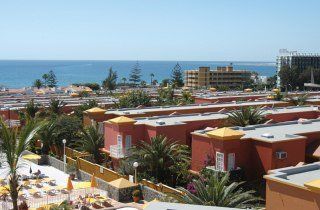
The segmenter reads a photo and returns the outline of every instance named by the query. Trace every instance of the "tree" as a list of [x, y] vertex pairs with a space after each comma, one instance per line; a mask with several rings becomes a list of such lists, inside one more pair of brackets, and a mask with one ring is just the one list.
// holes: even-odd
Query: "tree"
[[17, 170], [19, 167], [19, 158], [21, 158], [22, 152], [28, 148], [31, 141], [36, 134], [40, 127], [33, 121], [28, 121], [26, 125], [20, 130], [17, 128], [8, 128], [4, 121], [0, 117], [0, 126], [1, 128], [0, 137], [2, 140], [2, 145], [1, 143], [2, 151], [6, 155], [5, 161], [7, 162], [9, 169], [8, 175], [9, 179], [9, 192], [11, 196], [12, 201], [14, 210], [18, 210], [18, 193], [22, 187], [19, 183], [19, 175]]
[[137, 61], [135, 65], [133, 67], [131, 71], [129, 81], [133, 83], [135, 85], [139, 84], [141, 81], [141, 68], [139, 62]]
[[99, 106], [97, 101], [95, 99], [91, 99], [93, 100], [90, 100], [81, 105], [76, 107], [74, 111], [74, 115], [78, 117], [82, 122], [83, 119], [83, 112], [87, 110], [92, 108], [97, 107]]
[[139, 90], [135, 90], [133, 91], [129, 91], [124, 95], [119, 98], [119, 102], [115, 105], [120, 108], [133, 108], [141, 105], [144, 106], [151, 106], [151, 96], [147, 93], [145, 91]]
[[116, 87], [116, 83], [118, 76], [117, 77], [117, 73], [115, 70], [114, 72], [111, 66], [108, 71], [108, 75], [106, 79], [102, 82], [103, 87], [106, 89], [110, 90], [114, 90]]
[[151, 80], [150, 81], [150, 85], [153, 85], [153, 79], [155, 75], [152, 73], [150, 75]]
[[26, 105], [25, 108], [25, 112], [29, 117], [34, 118], [35, 118], [36, 114], [40, 109], [40, 105], [39, 103], [35, 103], [34, 100], [35, 99], [31, 99]]
[[236, 110], [229, 113], [228, 114], [228, 122], [233, 126], [239, 126], [244, 127], [250, 125], [262, 124], [263, 123], [267, 121], [265, 117], [264, 118], [263, 109], [262, 111], [260, 107], [242, 107], [240, 110]]
[[170, 85], [170, 79], [163, 79], [160, 85], [162, 86], [160, 87], [167, 87], [168, 85], [169, 83]]
[[48, 87], [53, 88], [51, 87], [56, 87], [57, 85], [57, 79], [55, 74], [51, 69], [48, 74], [47, 80], [46, 83]]
[[43, 85], [43, 84], [41, 80], [40, 79], [36, 79], [33, 84], [33, 86], [38, 88], [39, 90]]
[[68, 104], [63, 101], [58, 99], [52, 98], [51, 97], [51, 101], [50, 99], [48, 110], [50, 115], [60, 115], [62, 112], [63, 107], [67, 105]]
[[173, 169], [176, 169], [176, 165], [180, 164], [185, 163], [189, 164], [190, 160], [190, 152], [188, 146], [179, 144], [176, 142], [171, 142], [164, 136], [151, 137], [150, 142], [140, 141], [138, 146], [133, 146], [130, 150], [131, 155], [127, 158], [130, 163], [136, 161], [140, 163], [140, 168], [151, 176], [154, 177], [157, 182], [167, 183], [178, 173]]
[[104, 144], [104, 142], [103, 135], [99, 133], [98, 128], [97, 130], [96, 126], [91, 125], [84, 129], [82, 131], [80, 135], [80, 140], [76, 142], [76, 147], [81, 151], [83, 151], [93, 155], [93, 160], [94, 158], [95, 163], [99, 164], [103, 162], [103, 157], [100, 152], [100, 148], [102, 148]]
[[240, 183], [234, 182], [229, 184], [229, 174], [227, 173], [221, 176], [219, 173], [215, 173], [206, 180], [202, 178], [193, 181], [193, 185], [196, 192], [192, 193], [184, 188], [177, 188], [185, 194], [183, 195], [177, 195], [179, 201], [188, 204], [202, 205], [209, 206], [231, 207], [236, 208], [250, 208], [262, 200], [254, 196], [255, 191], [247, 191], [240, 186], [244, 183]]
[[181, 98], [179, 99], [179, 103], [186, 104], [192, 104], [196, 101], [195, 100], [192, 96], [192, 94], [188, 91], [183, 91], [182, 94]]
[[178, 102], [175, 99], [174, 95], [174, 91], [172, 87], [164, 87], [166, 88], [162, 88], [158, 89], [158, 95], [156, 99], [157, 99], [157, 105], [161, 106], [162, 105], [170, 105], [175, 104]]
[[171, 81], [175, 88], [176, 87], [182, 87], [184, 85], [183, 76], [182, 70], [180, 65], [179, 64], [178, 62], [173, 69], [172, 72], [171, 77]]
[[42, 79], [45, 81], [43, 83], [46, 88], [48, 86], [48, 82], [49, 74], [45, 73], [47, 74], [43, 74], [42, 77]]
[[124, 77], [121, 79], [123, 83], [123, 85], [127, 85], [126, 84], [127, 79]]
[[50, 150], [50, 147], [55, 144], [57, 137], [56, 127], [55, 123], [51, 121], [52, 122], [48, 122], [45, 124], [43, 126], [38, 132], [37, 135], [38, 139], [40, 139], [42, 143], [42, 147], [41, 150], [42, 154], [48, 155]]
[[62, 115], [58, 117], [55, 122], [57, 136], [56, 145], [61, 148], [62, 146], [62, 140], [65, 139], [67, 140], [67, 145], [71, 145], [79, 139], [79, 132], [81, 131], [82, 127], [82, 122], [79, 118], [75, 116]]
[[300, 74], [300, 73], [297, 67], [290, 67], [286, 65], [287, 66], [282, 66], [282, 67], [279, 72], [280, 79], [281, 81], [281, 85], [285, 87], [286, 89], [291, 86], [292, 87], [300, 86], [298, 79]]

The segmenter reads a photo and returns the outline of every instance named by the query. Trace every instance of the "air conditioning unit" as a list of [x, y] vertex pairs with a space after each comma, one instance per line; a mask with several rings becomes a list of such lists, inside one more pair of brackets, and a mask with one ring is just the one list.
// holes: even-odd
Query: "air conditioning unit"
[[286, 159], [287, 157], [287, 152], [283, 151], [278, 151], [280, 152], [276, 152], [276, 157], [279, 159]]

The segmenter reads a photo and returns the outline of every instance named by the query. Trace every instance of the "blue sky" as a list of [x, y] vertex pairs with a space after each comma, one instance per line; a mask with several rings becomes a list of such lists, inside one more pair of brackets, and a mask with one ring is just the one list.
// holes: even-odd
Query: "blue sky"
[[279, 49], [284, 48], [306, 52], [320, 52], [320, 21], [320, 0], [184, 0], [55, 0], [51, 1], [41, 0], [28, 0], [14, 1], [0, 0], [0, 59], [67, 59], [122, 60], [202, 60], [219, 61], [223, 60], [248, 61], [274, 61]]

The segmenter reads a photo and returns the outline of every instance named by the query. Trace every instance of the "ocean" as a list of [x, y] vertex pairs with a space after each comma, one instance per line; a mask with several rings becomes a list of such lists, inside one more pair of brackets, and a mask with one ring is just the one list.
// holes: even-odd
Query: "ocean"
[[[128, 79], [130, 72], [136, 61], [90, 61], [84, 60], [70, 61], [66, 60], [60, 61], [50, 60], [0, 60], [0, 85], [10, 88], [18, 88], [31, 86], [34, 80], [40, 78], [45, 73], [53, 69], [57, 77], [59, 86], [65, 86], [73, 83], [94, 82], [101, 83], [107, 75], [107, 71], [111, 66], [118, 74], [118, 78], [119, 82], [124, 76]], [[160, 81], [171, 76], [171, 72], [177, 61], [139, 61], [141, 69], [142, 79], [149, 82], [151, 72], [155, 75], [154, 79]], [[233, 62], [235, 70], [246, 70], [255, 71], [264, 76], [273, 76], [276, 72], [276, 67], [274, 62]], [[224, 66], [230, 64], [231, 62], [217, 61], [179, 61], [182, 70], [192, 69], [196, 69], [200, 66], [209, 66], [214, 69], [218, 66]]]

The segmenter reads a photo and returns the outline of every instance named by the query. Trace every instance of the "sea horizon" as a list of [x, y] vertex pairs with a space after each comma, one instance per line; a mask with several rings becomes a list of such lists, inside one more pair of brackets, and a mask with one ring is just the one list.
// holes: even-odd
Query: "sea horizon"
[[[0, 85], [10, 88], [30, 87], [35, 79], [41, 79], [41, 76], [51, 70], [53, 70], [57, 77], [59, 86], [65, 86], [73, 83], [96, 82], [100, 84], [107, 75], [107, 71], [111, 66], [118, 74], [119, 83], [124, 76], [128, 79], [133, 65], [138, 61], [136, 60], [44, 60], [0, 59], [0, 71], [1, 75], [0, 80]], [[276, 72], [276, 63], [269, 61], [186, 61], [164, 60], [138, 60], [139, 63], [141, 68], [142, 80], [149, 82], [151, 73], [155, 74], [155, 79], [161, 82], [164, 78], [169, 78], [174, 65], [178, 62], [183, 70], [196, 69], [200, 66], [208, 66], [214, 70], [217, 66], [224, 66], [232, 63], [235, 70], [246, 70], [258, 72], [262, 76], [273, 76]]]

